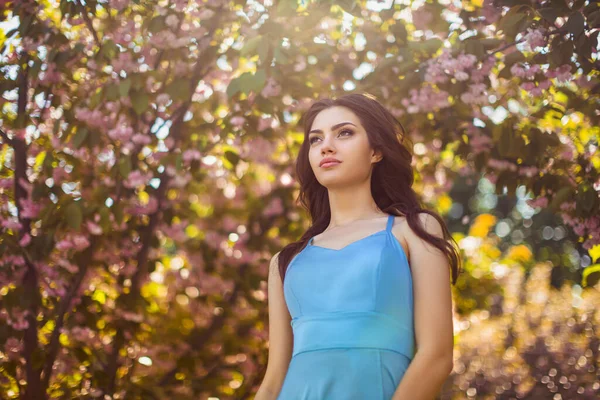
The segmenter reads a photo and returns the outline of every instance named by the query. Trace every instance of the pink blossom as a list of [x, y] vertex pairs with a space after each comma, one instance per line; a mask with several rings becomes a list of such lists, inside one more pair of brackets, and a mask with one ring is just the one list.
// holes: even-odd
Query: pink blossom
[[139, 133], [136, 133], [132, 138], [132, 142], [138, 145], [146, 145], [151, 144], [152, 140], [148, 135]]
[[241, 156], [247, 158], [256, 162], [264, 163], [268, 163], [271, 158], [273, 154], [275, 149], [275, 145], [270, 141], [260, 136], [255, 136], [243, 143], [242, 147]]
[[57, 260], [57, 264], [66, 269], [68, 272], [73, 273], [74, 273], [78, 272], [79, 268], [77, 265], [71, 263], [67, 260], [63, 258], [60, 258]]
[[124, 186], [131, 189], [143, 185], [150, 179], [152, 175], [150, 172], [144, 173], [139, 170], [135, 170], [129, 173], [127, 179], [123, 183]]
[[436, 109], [448, 107], [450, 104], [448, 99], [449, 95], [448, 92], [441, 90], [436, 90], [431, 86], [427, 86], [417, 89], [410, 89], [410, 98], [404, 98], [401, 102], [406, 108], [408, 113], [412, 113], [432, 111]]
[[273, 119], [272, 117], [268, 117], [266, 118], [260, 118], [258, 121], [258, 125], [257, 129], [260, 133], [261, 132], [268, 128], [272, 127]]
[[175, 14], [171, 14], [165, 19], [165, 23], [171, 28], [174, 29], [176, 28], [179, 21], [179, 20]]
[[21, 247], [25, 247], [29, 245], [31, 241], [31, 236], [27, 233], [23, 235], [23, 236], [19, 242], [19, 244]]
[[165, 93], [161, 93], [156, 97], [156, 101], [157, 105], [162, 106], [166, 106], [169, 101], [170, 101], [170, 97], [169, 95]]
[[12, 187], [14, 183], [13, 179], [9, 178], [2, 178], [4, 179], [0, 179], [0, 189], [7, 189], [12, 188]]
[[514, 76], [519, 77], [525, 77], [526, 73], [525, 69], [520, 65], [518, 63], [514, 63], [516, 64], [513, 64], [510, 70], [510, 71]]
[[274, 197], [265, 208], [263, 212], [263, 216], [264, 215], [267, 217], [279, 215], [284, 212], [283, 211], [283, 206], [281, 198], [277, 197]]
[[86, 221], [86, 225], [89, 232], [93, 235], [101, 235], [103, 232], [101, 227], [95, 223], [91, 221]]
[[469, 75], [466, 72], [462, 71], [457, 71], [455, 74], [455, 78], [459, 81], [464, 81], [468, 79], [469, 79]]
[[537, 167], [533, 166], [524, 166], [526, 167], [521, 167], [518, 172], [520, 174], [518, 175], [523, 175], [531, 178], [532, 177], [536, 176], [538, 174], [539, 170]]
[[57, 83], [61, 81], [61, 76], [57, 69], [56, 68], [56, 64], [52, 62], [51, 63], [47, 63], [47, 68], [46, 70], [42, 72], [40, 81], [38, 82], [41, 84], [50, 84]]
[[530, 91], [530, 94], [535, 97], [541, 96], [543, 94], [543, 90], [541, 88], [537, 87]]
[[6, 340], [4, 350], [5, 348], [5, 353], [7, 354], [9, 359], [14, 360], [15, 360], [19, 359], [20, 353], [23, 349], [23, 345], [22, 341], [14, 337], [11, 337]]
[[549, 201], [547, 197], [541, 196], [536, 198], [526, 200], [527, 205], [528, 205], [533, 208], [537, 208], [538, 207], [543, 208], [547, 207]]
[[535, 88], [536, 87], [534, 82], [524, 82], [521, 84], [521, 88], [526, 91], [529, 91]]
[[235, 116], [231, 118], [230, 123], [235, 127], [242, 127], [245, 122], [245, 118], [241, 116]]
[[193, 160], [200, 160], [201, 158], [201, 154], [199, 150], [193, 149], [189, 149], [185, 151], [184, 152], [182, 156], [183, 160], [186, 164], [187, 164], [191, 162]]
[[30, 199], [20, 199], [21, 209], [21, 218], [33, 219], [37, 217], [39, 213], [42, 208], [42, 206], [39, 202], [35, 202]]
[[1, 221], [2, 228], [3, 227], [12, 230], [20, 230], [22, 227], [21, 223], [14, 217], [10, 217], [7, 219], [5, 219]]
[[271, 77], [270, 76], [264, 88], [262, 89], [261, 94], [264, 97], [269, 97], [278, 96], [281, 92], [281, 85]]
[[297, 56], [296, 60], [300, 60], [294, 65], [294, 71], [297, 72], [303, 71], [307, 67], [306, 58], [302, 55], [298, 55], [300, 56]]
[[425, 7], [421, 7], [411, 11], [412, 15], [413, 24], [417, 30], [426, 30], [429, 24], [433, 21], [433, 17], [432, 13], [425, 9]]
[[544, 36], [545, 29], [541, 28], [533, 30], [530, 28], [528, 28], [527, 33], [524, 37], [527, 49], [531, 51], [535, 50], [538, 47], [546, 47], [547, 42]]
[[86, 237], [80, 234], [76, 234], [78, 235], [74, 235], [72, 239], [71, 239], [75, 249], [78, 251], [80, 251], [88, 247], [90, 243]]
[[108, 131], [108, 135], [111, 139], [115, 140], [119, 140], [123, 142], [128, 141], [133, 134], [133, 128], [125, 125], [121, 123], [119, 126]]

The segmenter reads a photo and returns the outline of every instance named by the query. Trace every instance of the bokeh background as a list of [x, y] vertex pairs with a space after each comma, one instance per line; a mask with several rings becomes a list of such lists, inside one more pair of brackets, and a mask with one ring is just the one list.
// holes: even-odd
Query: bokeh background
[[307, 213], [298, 206], [294, 164], [303, 134], [298, 122], [313, 100], [352, 92], [369, 93], [389, 108], [402, 123], [414, 146], [415, 189], [427, 205], [443, 215], [461, 248], [464, 267], [454, 290], [455, 365], [439, 399], [596, 399], [600, 394], [600, 264], [599, 48], [600, 6], [593, 0], [440, 0], [436, 1], [226, 0], [5, 0], [0, 3], [0, 395], [1, 399], [251, 399], [264, 377], [268, 353], [267, 273], [270, 256], [308, 229]]

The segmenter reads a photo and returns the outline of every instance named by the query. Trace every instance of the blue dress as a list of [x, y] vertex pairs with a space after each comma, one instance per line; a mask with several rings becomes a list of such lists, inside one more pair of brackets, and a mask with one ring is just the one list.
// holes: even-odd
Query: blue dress
[[293, 353], [283, 385], [276, 400], [390, 400], [414, 356], [415, 350], [412, 279], [406, 253], [391, 231], [395, 215], [389, 215], [385, 229], [353, 242], [338, 250], [312, 244], [314, 238], [290, 261], [284, 282], [284, 296], [292, 319], [293, 341]]

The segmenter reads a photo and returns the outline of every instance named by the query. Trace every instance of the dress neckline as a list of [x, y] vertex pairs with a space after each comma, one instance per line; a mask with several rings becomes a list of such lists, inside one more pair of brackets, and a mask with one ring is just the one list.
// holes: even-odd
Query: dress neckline
[[387, 220], [386, 228], [375, 232], [364, 237], [356, 240], [338, 249], [331, 248], [313, 244], [314, 236], [310, 238], [308, 242], [308, 246], [321, 249], [337, 252], [339, 252], [349, 247], [365, 240], [385, 233], [391, 230], [393, 223], [395, 215], [389, 214]]

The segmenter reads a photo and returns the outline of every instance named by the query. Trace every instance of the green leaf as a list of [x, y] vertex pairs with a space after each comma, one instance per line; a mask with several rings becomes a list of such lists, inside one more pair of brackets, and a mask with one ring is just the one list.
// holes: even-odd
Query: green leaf
[[574, 194], [574, 189], [571, 187], [563, 187], [556, 192], [550, 203], [549, 208], [554, 211], [559, 211], [560, 205], [566, 202], [571, 200]]
[[88, 104], [90, 109], [93, 109], [97, 107], [102, 99], [102, 92], [101, 88], [98, 88], [95, 93], [91, 95], [89, 100], [89, 104]]
[[240, 51], [240, 55], [246, 57], [247, 57], [255, 52], [259, 45], [260, 43], [264, 41], [264, 39], [263, 35], [259, 35], [257, 36], [252, 38], [246, 41], [246, 42], [244, 46]]
[[282, 47], [277, 47], [276, 49], [275, 47], [274, 55], [277, 63], [281, 65], [284, 65], [289, 63], [289, 59], [287, 55], [284, 53], [284, 49], [280, 48]]
[[84, 142], [88, 135], [88, 129], [85, 127], [79, 129], [73, 138], [72, 142], [73, 144], [76, 148], [80, 148], [83, 142]]
[[120, 51], [116, 44], [111, 40], [108, 40], [103, 43], [99, 53], [99, 56], [105, 58], [105, 60], [109, 61], [113, 59], [119, 52]]
[[111, 84], [106, 87], [105, 88], [104, 93], [105, 91], [105, 100], [110, 101], [114, 101], [118, 100], [120, 96], [119, 93], [119, 89], [118, 85], [114, 84]]
[[297, 0], [279, 0], [277, 6], [275, 15], [278, 17], [290, 17], [296, 14], [296, 9], [297, 11], [298, 4]]
[[600, 10], [597, 10], [587, 15], [587, 19], [589, 27], [592, 28], [596, 28], [600, 27]]
[[132, 166], [130, 157], [128, 156], [122, 156], [119, 160], [119, 166], [118, 164], [119, 171], [121, 175], [123, 178], [127, 178], [129, 175], [131, 171]]
[[238, 78], [233, 78], [230, 82], [226, 90], [226, 93], [228, 97], [229, 98], [233, 97], [236, 93], [240, 91], [240, 83]]
[[149, 32], [153, 33], [157, 33], [165, 29], [166, 28], [165, 17], [163, 16], [157, 16], [150, 21], [147, 28]]
[[570, 9], [567, 4], [565, 0], [551, 0], [552, 7], [560, 11], [570, 11]]
[[236, 92], [240, 91], [247, 94], [253, 91], [256, 92], [260, 91], [264, 86], [266, 82], [266, 73], [264, 69], [259, 69], [255, 74], [249, 73], [251, 72], [246, 72], [231, 81], [227, 89], [227, 95], [231, 98]]
[[555, 8], [547, 7], [549, 8], [545, 8], [538, 10], [539, 14], [547, 21], [553, 24], [558, 17], [559, 15]]
[[188, 99], [191, 95], [190, 83], [189, 79], [180, 78], [176, 79], [169, 84], [165, 90], [166, 93], [173, 99], [183, 100], [184, 101]]
[[590, 186], [586, 185], [580, 185], [577, 192], [576, 199], [577, 208], [579, 208], [586, 213], [591, 213], [594, 209], [598, 208], [598, 203], [599, 201], [597, 192]]
[[526, 15], [521, 11], [529, 6], [522, 4], [511, 7], [508, 12], [503, 16], [499, 20], [496, 25], [497, 27], [497, 31], [502, 31], [506, 34], [507, 29], [511, 29]]
[[149, 97], [147, 93], [140, 91], [135, 91], [131, 96], [131, 100], [134, 110], [136, 114], [140, 115], [147, 110], [149, 103]]
[[419, 42], [410, 42], [408, 46], [418, 51], [421, 51], [427, 54], [433, 54], [443, 45], [443, 41], [437, 38], [433, 38], [425, 41]]
[[120, 97], [124, 97], [128, 96], [130, 89], [132, 85], [132, 79], [128, 78], [119, 83], [118, 89]]
[[224, 154], [226, 160], [234, 167], [237, 165], [240, 159], [239, 155], [236, 153], [230, 150], [226, 150]]
[[82, 210], [80, 204], [77, 202], [72, 202], [66, 207], [65, 211], [65, 215], [67, 222], [70, 227], [74, 229], [79, 230], [82, 222], [83, 216]]
[[596, 285], [600, 279], [600, 264], [592, 264], [584, 269], [582, 275], [582, 287], [592, 286]]
[[580, 12], [575, 12], [569, 16], [568, 20], [564, 26], [576, 37], [580, 35], [584, 30], [585, 20], [583, 16]]

